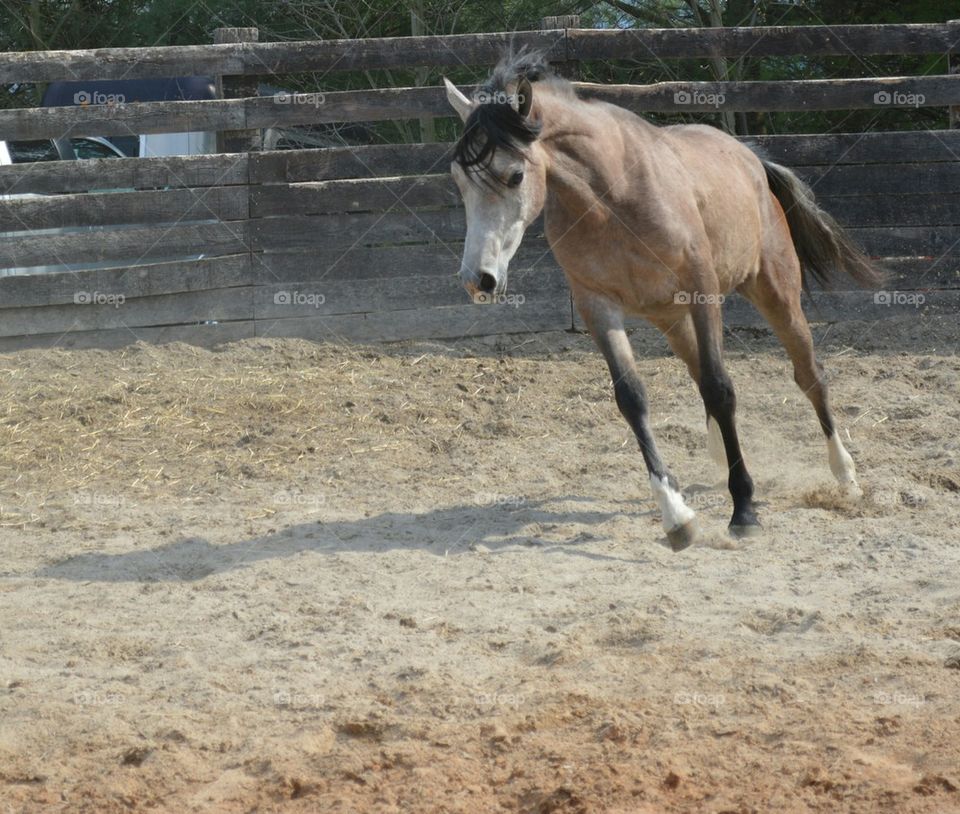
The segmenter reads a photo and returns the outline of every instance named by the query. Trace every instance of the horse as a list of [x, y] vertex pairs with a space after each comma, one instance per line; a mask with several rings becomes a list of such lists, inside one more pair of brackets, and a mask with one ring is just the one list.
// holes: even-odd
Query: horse
[[853, 459], [842, 444], [829, 406], [826, 381], [800, 301], [812, 278], [826, 288], [845, 275], [867, 288], [881, 285], [884, 275], [816, 202], [810, 188], [788, 169], [763, 158], [722, 130], [706, 125], [657, 126], [618, 105], [582, 97], [572, 83], [554, 74], [540, 54], [506, 54], [471, 99], [444, 77], [447, 99], [464, 124], [449, 167], [465, 207], [466, 235], [459, 277], [474, 301], [498, 301], [506, 290], [509, 265], [529, 225], [543, 213], [547, 241], [568, 282], [574, 303], [610, 370], [616, 405], [636, 436], [669, 545], [677, 552], [689, 546], [699, 533], [696, 517], [659, 454], [649, 422], [647, 400], [624, 324], [625, 316], [640, 316], [659, 328], [697, 386], [706, 412], [709, 453], [726, 470], [733, 509], [728, 532], [738, 539], [761, 530], [754, 502], [754, 485], [742, 454], [735, 421], [736, 395], [722, 358], [722, 298], [735, 290], [752, 303], [770, 325], [792, 360], [795, 381], [811, 402], [826, 440], [830, 470], [846, 493], [860, 495]]

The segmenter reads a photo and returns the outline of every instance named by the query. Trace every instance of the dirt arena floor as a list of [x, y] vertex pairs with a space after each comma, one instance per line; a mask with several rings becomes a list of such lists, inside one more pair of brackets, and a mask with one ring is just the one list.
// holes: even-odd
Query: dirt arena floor
[[764, 533], [741, 543], [726, 537], [730, 498], [706, 452], [701, 405], [681, 365], [648, 333], [633, 336], [661, 450], [700, 517], [702, 538], [680, 554], [667, 548], [634, 441], [616, 409], [604, 364], [585, 337], [563, 333], [363, 348], [263, 339], [210, 351], [179, 345], [107, 351], [29, 351], [0, 357], [0, 812], [529, 812], [539, 814], [678, 812], [957, 812], [960, 808], [960, 339], [956, 320], [913, 319], [815, 328], [843, 436], [858, 465], [865, 497], [846, 500], [833, 486], [819, 429], [779, 347], [761, 331], [727, 333], [728, 364], [738, 389], [743, 446], [756, 482]]

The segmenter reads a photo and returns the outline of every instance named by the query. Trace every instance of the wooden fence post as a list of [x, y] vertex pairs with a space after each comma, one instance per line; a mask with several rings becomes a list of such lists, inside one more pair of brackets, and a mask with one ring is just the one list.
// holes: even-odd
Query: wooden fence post
[[[225, 130], [217, 133], [217, 152], [235, 153], [242, 152], [255, 152], [261, 150], [261, 135], [259, 130]], [[258, 96], [258, 76], [237, 75], [217, 76], [216, 84], [218, 97], [223, 99], [242, 98]], [[214, 31], [214, 44], [254, 42], [258, 42], [259, 34], [258, 28], [219, 28]]]
[[564, 29], [564, 59], [555, 61], [550, 63], [559, 75], [571, 80], [579, 79], [579, 61], [568, 59], [569, 50], [566, 35], [566, 29], [580, 27], [580, 15], [563, 15], [540, 18], [539, 29], [543, 31], [560, 29]]
[[[950, 34], [951, 48], [947, 55], [948, 63], [948, 72], [950, 75], [960, 73], [960, 20], [951, 20], [947, 23]], [[960, 128], [960, 105], [951, 105], [949, 108], [949, 127], [952, 129]]]
[[[411, 36], [423, 36], [426, 32], [424, 22], [424, 13], [423, 0], [415, 0], [411, 8]], [[434, 118], [428, 116], [419, 118], [419, 136], [422, 143], [437, 142]], [[415, 86], [420, 87], [425, 86], [427, 82], [429, 69], [425, 67], [415, 68]]]

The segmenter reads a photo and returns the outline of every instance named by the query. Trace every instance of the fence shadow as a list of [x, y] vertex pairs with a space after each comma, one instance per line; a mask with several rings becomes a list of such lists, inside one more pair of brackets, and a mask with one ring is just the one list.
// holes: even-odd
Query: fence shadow
[[647, 562], [646, 557], [625, 558], [582, 550], [582, 544], [603, 539], [602, 535], [583, 529], [563, 543], [547, 542], [536, 536], [536, 525], [563, 524], [594, 528], [622, 514], [637, 518], [653, 515], [652, 510], [642, 510], [641, 501], [621, 501], [622, 511], [599, 511], [586, 507], [581, 510], [551, 509], [549, 503], [593, 503], [590, 498], [566, 496], [539, 501], [529, 501], [519, 508], [462, 505], [419, 512], [388, 512], [355, 520], [327, 522], [321, 520], [289, 526], [277, 532], [227, 544], [213, 544], [201, 537], [190, 537], [148, 549], [118, 553], [90, 552], [70, 557], [36, 571], [36, 577], [88, 582], [190, 582], [267, 561], [295, 556], [306, 551], [330, 555], [343, 552], [366, 552], [374, 555], [397, 550], [419, 550], [441, 556], [472, 554], [471, 546], [482, 545], [493, 555], [518, 546], [564, 555], [636, 563]]

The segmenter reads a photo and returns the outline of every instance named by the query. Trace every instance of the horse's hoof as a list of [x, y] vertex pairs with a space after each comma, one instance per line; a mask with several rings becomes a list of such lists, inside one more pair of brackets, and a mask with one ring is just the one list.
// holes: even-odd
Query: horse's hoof
[[735, 524], [731, 523], [728, 527], [729, 534], [736, 539], [743, 539], [757, 536], [762, 533], [762, 527], [759, 522], [750, 524]]
[[857, 482], [854, 480], [840, 483], [840, 488], [843, 494], [848, 498], [854, 500], [858, 500], [864, 496], [863, 491]]
[[691, 545], [695, 539], [698, 533], [698, 529], [696, 519], [691, 519], [682, 525], [666, 532], [667, 538], [673, 551], [678, 552], [685, 549]]

